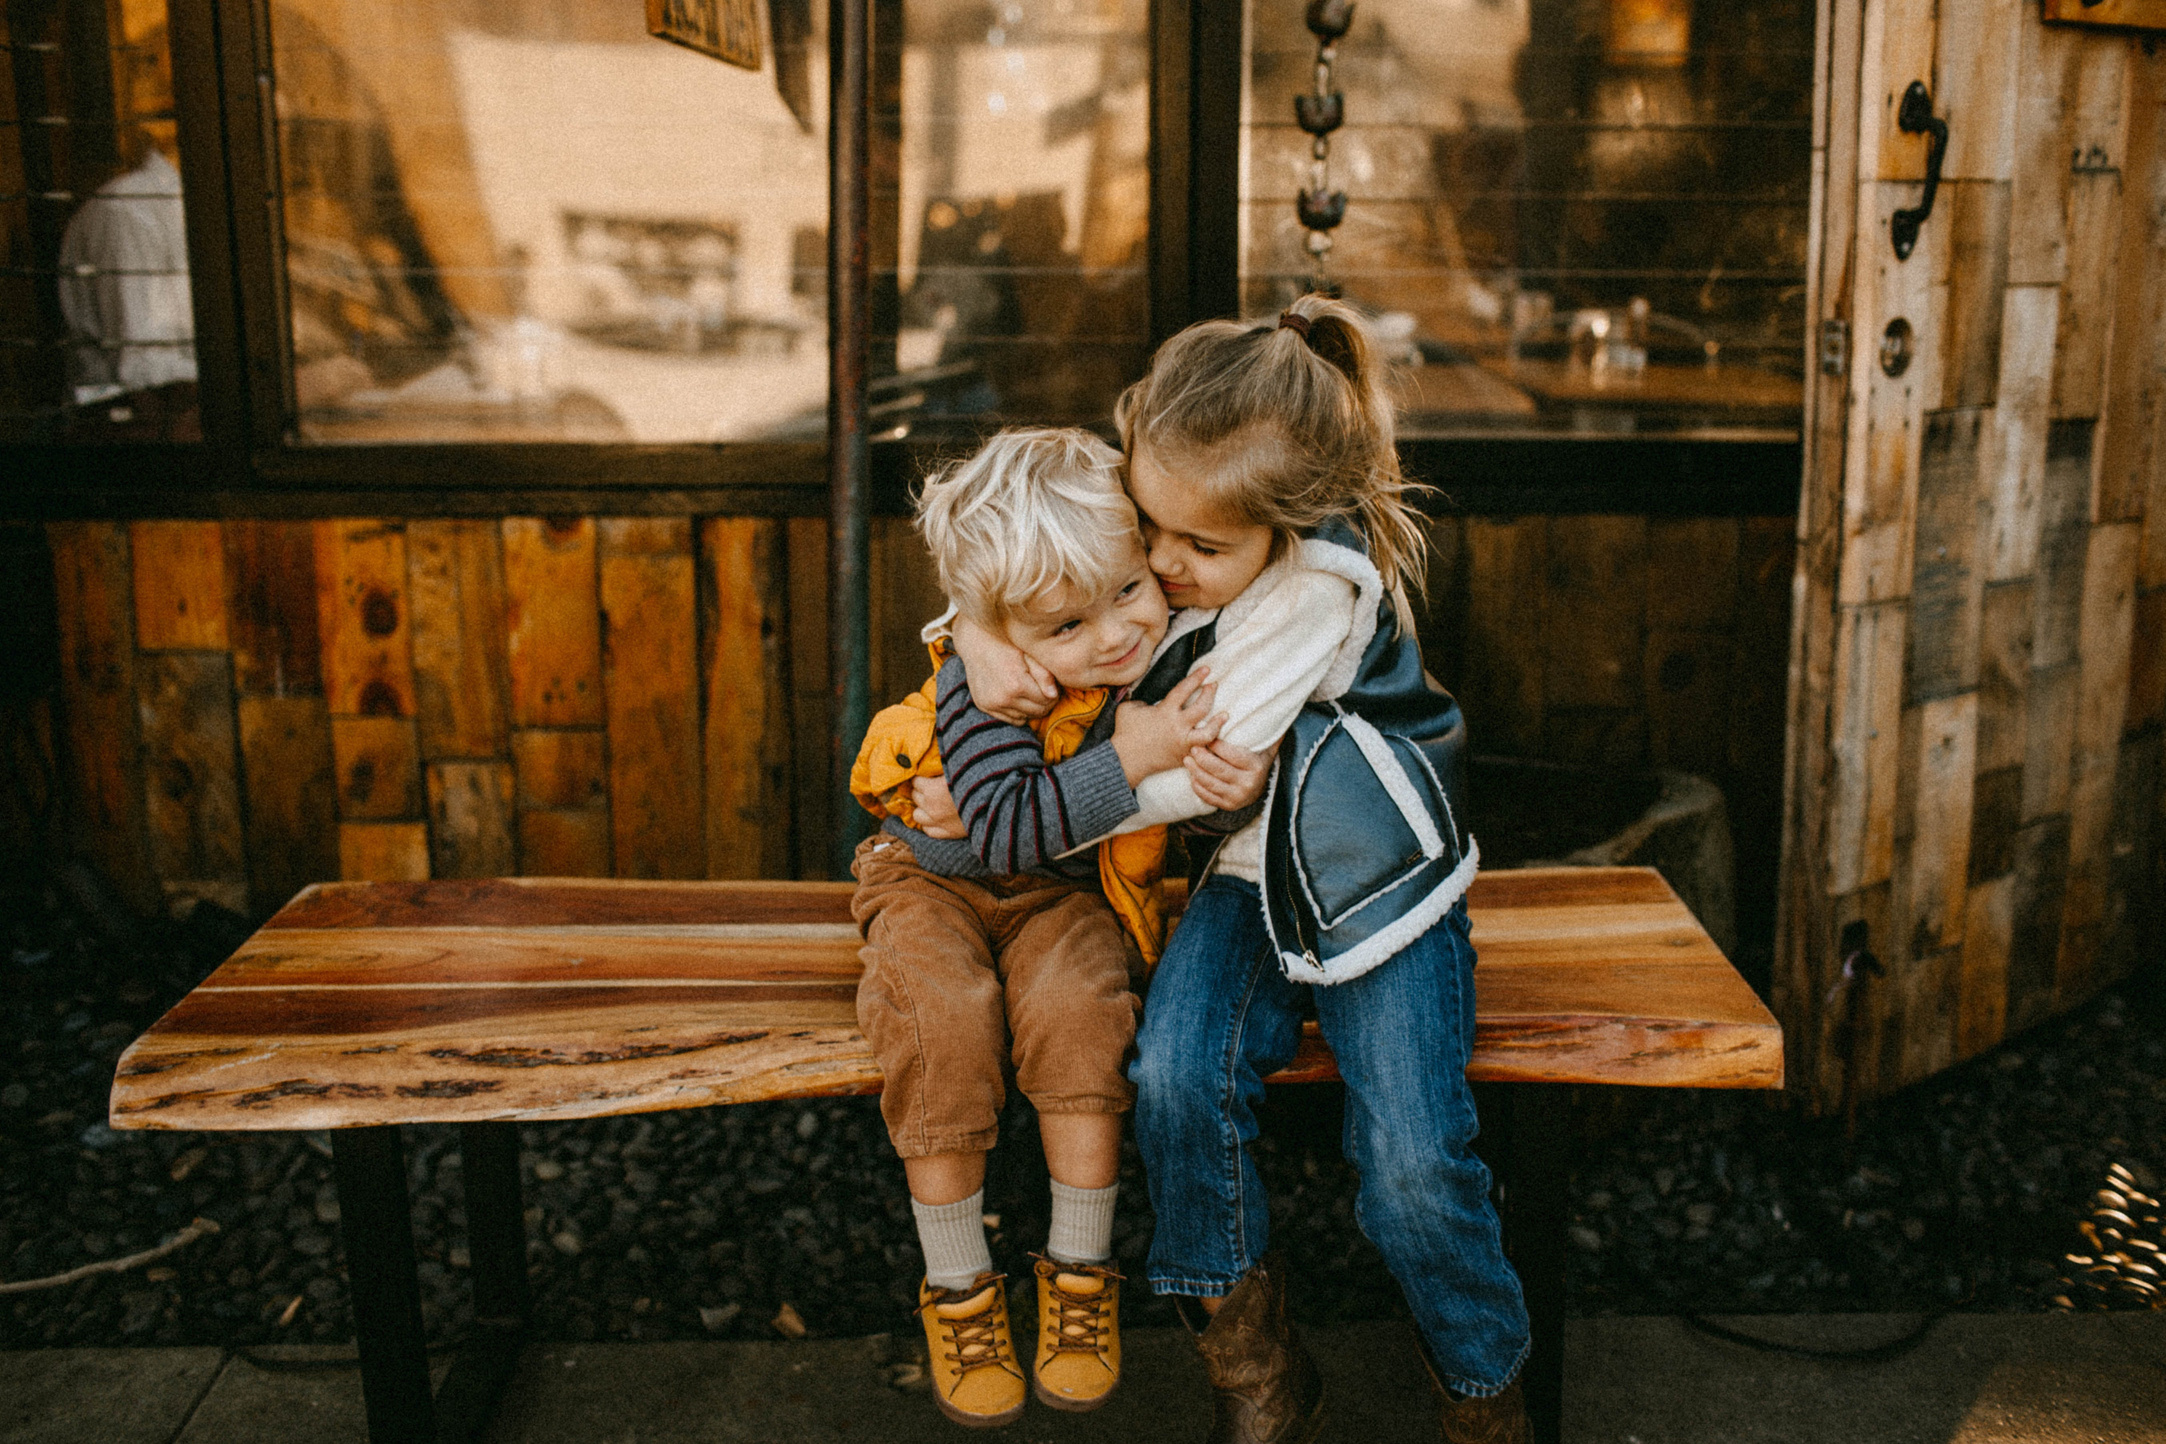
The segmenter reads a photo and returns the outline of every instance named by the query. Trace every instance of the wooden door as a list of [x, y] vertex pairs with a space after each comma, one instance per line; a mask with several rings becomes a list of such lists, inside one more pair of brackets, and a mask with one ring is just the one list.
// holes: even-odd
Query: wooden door
[[[1791, 1042], [1790, 1077], [1821, 1108], [1898, 1089], [2085, 999], [2133, 969], [2138, 916], [2159, 898], [2160, 722], [2166, 690], [2166, 492], [2160, 464], [2161, 326], [2162, 66], [2142, 36], [2044, 26], [2036, 0], [1869, 0], [1823, 5], [1819, 37], [1812, 359], [1792, 664], [1782, 916], [1774, 1001]], [[1929, 141], [1898, 126], [1900, 98], [1922, 80], [1950, 131], [1937, 201], [1908, 260], [1894, 254], [1890, 216], [1920, 201]], [[1907, 366], [1885, 338], [1899, 320], [1910, 330]]]

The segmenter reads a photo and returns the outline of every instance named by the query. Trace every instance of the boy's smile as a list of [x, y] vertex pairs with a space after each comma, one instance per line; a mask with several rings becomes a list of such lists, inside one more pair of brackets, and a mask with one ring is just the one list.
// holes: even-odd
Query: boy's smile
[[1020, 651], [1046, 669], [1061, 686], [1070, 688], [1119, 687], [1140, 680], [1168, 626], [1168, 606], [1138, 540], [1127, 543], [1131, 553], [1114, 586], [1100, 596], [1080, 597], [1070, 585], [1057, 586], [1012, 611], [1006, 621], [1007, 638]]

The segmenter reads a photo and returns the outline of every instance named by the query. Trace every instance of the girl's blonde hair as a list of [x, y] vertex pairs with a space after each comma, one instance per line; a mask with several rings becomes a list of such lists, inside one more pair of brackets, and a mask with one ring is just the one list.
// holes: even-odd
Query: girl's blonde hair
[[1429, 538], [1411, 498], [1426, 488], [1403, 477], [1395, 448], [1394, 407], [1385, 385], [1384, 365], [1354, 308], [1313, 292], [1295, 301], [1275, 326], [1214, 319], [1188, 327], [1160, 346], [1145, 377], [1125, 390], [1114, 411], [1125, 454], [1133, 457], [1141, 446], [1228, 515], [1278, 532], [1281, 547], [1333, 516], [1350, 516], [1361, 529], [1403, 629], [1414, 631], [1408, 589], [1421, 589]]
[[1065, 583], [1086, 598], [1104, 593], [1123, 580], [1141, 545], [1137, 515], [1122, 485], [1121, 456], [1097, 436], [1075, 428], [1007, 429], [993, 436], [972, 458], [927, 477], [916, 500], [917, 526], [932, 555], [943, 592], [966, 616], [990, 624], [1003, 623], [1015, 608]]

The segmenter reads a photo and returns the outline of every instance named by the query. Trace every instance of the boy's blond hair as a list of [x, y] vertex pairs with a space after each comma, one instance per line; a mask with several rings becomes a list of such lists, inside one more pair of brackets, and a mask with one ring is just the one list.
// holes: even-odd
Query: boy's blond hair
[[1120, 454], [1091, 433], [1075, 428], [1006, 429], [992, 437], [972, 458], [928, 477], [917, 498], [917, 527], [933, 557], [943, 591], [964, 615], [983, 623], [1001, 625], [1020, 606], [1063, 584], [1090, 598], [1116, 585], [1141, 544], [1137, 515], [1122, 485]]

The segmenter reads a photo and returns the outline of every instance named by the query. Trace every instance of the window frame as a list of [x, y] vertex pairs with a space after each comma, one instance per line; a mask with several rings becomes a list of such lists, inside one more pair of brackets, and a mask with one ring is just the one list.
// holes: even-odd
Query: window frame
[[[16, 511], [43, 516], [165, 516], [497, 515], [521, 513], [827, 515], [828, 447], [820, 442], [611, 443], [302, 443], [292, 436], [291, 366], [267, 0], [169, 0], [169, 24], [195, 318], [202, 442], [0, 445], [0, 470], [23, 480], [10, 488]], [[1234, 312], [1239, 298], [1239, 132], [1244, 58], [1241, 8], [1215, 0], [1152, 0], [1151, 27], [1151, 180], [1147, 274], [1153, 342], [1195, 319]], [[1803, 471], [1800, 441], [1472, 434], [1402, 442], [1408, 472], [1441, 487], [1432, 509], [1480, 514], [1619, 512], [1680, 515], [1794, 515]], [[906, 512], [908, 485], [930, 459], [968, 446], [967, 431], [873, 444], [870, 505], [880, 515]]]

